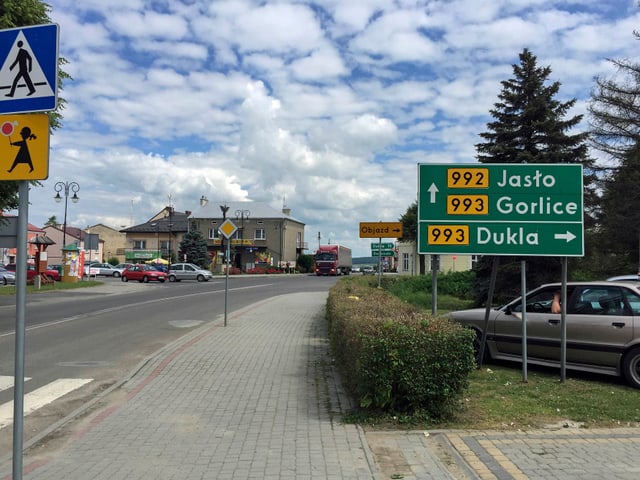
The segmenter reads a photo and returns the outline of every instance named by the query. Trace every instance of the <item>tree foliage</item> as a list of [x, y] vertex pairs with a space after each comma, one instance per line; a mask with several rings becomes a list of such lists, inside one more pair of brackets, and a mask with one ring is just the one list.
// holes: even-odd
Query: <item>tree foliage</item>
[[[640, 183], [640, 64], [627, 60], [609, 60], [616, 68], [616, 74], [609, 78], [597, 77], [590, 104], [588, 108], [590, 115], [591, 145], [606, 154], [611, 161], [611, 165], [600, 172], [599, 183], [602, 191], [600, 208], [598, 214], [597, 242], [601, 256], [606, 258], [609, 273], [632, 272], [639, 268], [640, 260], [640, 191], [638, 187]], [[634, 32], [635, 39], [640, 39], [640, 33]]]
[[[0, 29], [9, 29], [27, 26], [47, 24], [52, 23], [49, 17], [50, 6], [39, 0], [1, 0], [0, 5]], [[0, 181], [0, 211], [16, 209], [18, 205], [18, 181]], [[54, 130], [61, 127], [62, 113], [66, 102], [64, 98], [58, 96], [58, 104], [56, 110], [49, 113], [49, 121], [50, 129]], [[58, 91], [62, 90], [63, 81], [72, 78], [60, 68], [68, 62], [60, 56], [58, 64]]]
[[207, 252], [207, 246], [206, 241], [199, 230], [191, 230], [185, 234], [184, 238], [181, 240], [179, 248], [179, 258], [184, 259], [186, 254], [186, 262], [195, 264], [203, 268], [207, 268], [210, 262]]
[[[412, 205], [408, 207], [406, 212], [399, 219], [403, 226], [403, 237], [399, 240], [407, 242], [414, 242], [417, 246], [418, 218], [418, 204], [416, 200]], [[419, 255], [419, 271], [422, 276], [426, 273], [425, 262], [425, 255]]]
[[[594, 210], [595, 200], [593, 161], [587, 154], [587, 132], [568, 133], [582, 121], [582, 115], [577, 115], [567, 118], [568, 111], [575, 105], [575, 99], [564, 102], [556, 100], [560, 87], [560, 82], [548, 82], [552, 68], [538, 66], [537, 59], [527, 48], [519, 54], [520, 64], [513, 64], [513, 78], [501, 82], [502, 88], [494, 107], [490, 112], [494, 120], [487, 123], [487, 131], [479, 134], [486, 142], [476, 144], [479, 161], [483, 163], [582, 163], [585, 168], [584, 184], [586, 189], [585, 204], [591, 206], [585, 207], [586, 217]], [[527, 276], [534, 285], [560, 279], [560, 263], [557, 258], [527, 257]], [[502, 257], [495, 290], [509, 295], [517, 294], [520, 283], [520, 262], [522, 258]], [[484, 256], [476, 266], [476, 300], [480, 303], [486, 298], [491, 259]]]
[[538, 67], [536, 58], [527, 48], [519, 55], [520, 64], [513, 64], [514, 78], [502, 81], [502, 90], [498, 96], [499, 100], [490, 111], [495, 120], [487, 124], [488, 131], [480, 134], [487, 142], [477, 144], [478, 160], [483, 163], [585, 163], [587, 159], [587, 132], [568, 134], [567, 132], [578, 125], [582, 118], [579, 114], [565, 120], [568, 111], [575, 105], [576, 99], [561, 102], [553, 98], [559, 93], [560, 81], [545, 84], [551, 72], [550, 66]]

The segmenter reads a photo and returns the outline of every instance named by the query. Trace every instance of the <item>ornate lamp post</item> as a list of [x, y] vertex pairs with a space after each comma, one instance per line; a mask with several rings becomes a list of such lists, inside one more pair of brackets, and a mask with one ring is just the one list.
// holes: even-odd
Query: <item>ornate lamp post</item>
[[242, 254], [244, 247], [243, 241], [244, 237], [244, 218], [248, 219], [251, 213], [249, 210], [238, 209], [234, 212], [237, 219], [241, 219], [240, 236], [240, 257], [239, 261], [242, 269], [243, 262], [242, 264], [243, 256]]
[[68, 199], [70, 191], [74, 194], [71, 199], [73, 203], [77, 203], [79, 200], [77, 193], [80, 188], [78, 183], [74, 182], [57, 182], [54, 186], [55, 191], [57, 192], [54, 198], [58, 204], [62, 199], [60, 192], [64, 191], [64, 201], [65, 199], [64, 208], [63, 233], [63, 237], [62, 248], [66, 247], [66, 233], [67, 219]]

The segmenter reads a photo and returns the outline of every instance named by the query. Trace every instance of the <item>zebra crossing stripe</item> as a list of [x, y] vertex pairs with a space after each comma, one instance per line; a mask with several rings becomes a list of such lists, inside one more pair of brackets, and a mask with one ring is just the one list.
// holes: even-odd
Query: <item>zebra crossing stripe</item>
[[[13, 388], [14, 384], [14, 377], [12, 376], [6, 376], [0, 375], [0, 391], [2, 391], [8, 389]], [[25, 377], [25, 382], [31, 379], [31, 377]]]
[[[29, 393], [24, 396], [24, 414], [25, 416], [63, 396], [85, 385], [94, 379], [58, 379]], [[13, 400], [0, 405], [0, 429], [12, 424], [13, 422]]]

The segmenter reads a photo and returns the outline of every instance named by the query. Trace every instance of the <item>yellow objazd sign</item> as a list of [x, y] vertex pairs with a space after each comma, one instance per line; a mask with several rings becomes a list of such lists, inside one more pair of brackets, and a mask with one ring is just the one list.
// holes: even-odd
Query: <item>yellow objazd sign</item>
[[49, 119], [46, 113], [30, 114], [0, 115], [0, 180], [44, 180], [48, 178], [49, 170]]

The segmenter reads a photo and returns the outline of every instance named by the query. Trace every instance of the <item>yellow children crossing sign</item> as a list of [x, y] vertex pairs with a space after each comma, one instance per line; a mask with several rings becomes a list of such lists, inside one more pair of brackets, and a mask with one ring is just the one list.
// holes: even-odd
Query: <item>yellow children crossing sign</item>
[[48, 178], [49, 168], [49, 119], [46, 113], [30, 114], [0, 115], [0, 180], [44, 180]]

